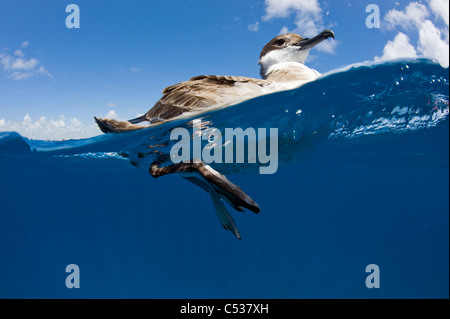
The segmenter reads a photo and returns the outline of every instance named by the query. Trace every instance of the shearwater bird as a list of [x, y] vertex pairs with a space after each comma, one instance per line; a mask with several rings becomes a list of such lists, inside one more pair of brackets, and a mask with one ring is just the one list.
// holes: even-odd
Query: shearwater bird
[[[224, 107], [235, 104], [254, 97], [278, 91], [292, 89], [318, 78], [320, 73], [307, 67], [304, 63], [311, 48], [329, 38], [336, 38], [331, 30], [326, 30], [312, 38], [304, 38], [297, 34], [288, 33], [277, 36], [265, 45], [261, 52], [259, 63], [261, 79], [237, 76], [202, 75], [194, 77], [187, 81], [170, 86], [163, 90], [163, 97], [145, 114], [132, 120], [124, 121], [94, 117], [102, 133], [118, 133], [142, 129], [152, 124], [168, 121], [187, 113], [199, 113], [217, 107]], [[237, 238], [241, 236], [233, 219], [225, 208], [223, 201], [227, 202], [235, 209], [242, 212], [244, 207], [256, 213], [260, 211], [258, 204], [240, 188], [231, 182], [224, 176], [202, 161], [164, 165], [168, 163], [168, 156], [160, 155], [158, 159], [150, 165], [149, 172], [154, 177], [175, 173], [182, 173], [183, 177], [204, 189], [209, 193], [213, 201], [217, 216], [225, 229], [230, 229]], [[137, 125], [142, 122], [147, 122], [147, 125]]]

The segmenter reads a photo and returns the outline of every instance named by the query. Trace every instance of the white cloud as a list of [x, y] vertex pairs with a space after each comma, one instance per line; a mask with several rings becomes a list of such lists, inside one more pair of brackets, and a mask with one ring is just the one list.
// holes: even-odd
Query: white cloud
[[[36, 119], [31, 118], [30, 114], [26, 114], [22, 121], [17, 121], [15, 122], [0, 118], [0, 131], [13, 131], [17, 132], [23, 136], [33, 139], [49, 140], [75, 139], [92, 137], [103, 134], [93, 120], [87, 125], [76, 118], [67, 119], [63, 114], [58, 118], [53, 118], [49, 119], [45, 116], [41, 116]], [[120, 119], [118, 115], [114, 110], [110, 110], [103, 118]]]
[[445, 23], [448, 29], [449, 25], [449, 1], [447, 0], [429, 0], [430, 7], [435, 15], [440, 17]]
[[271, 19], [276, 17], [281, 18], [285, 18], [293, 12], [302, 13], [313, 16], [313, 19], [319, 18], [322, 11], [319, 4], [317, 0], [305, 0], [301, 1], [297, 0], [265, 0], [266, 8], [266, 14], [263, 18], [264, 21], [267, 21]]
[[[39, 66], [40, 62], [34, 58], [25, 58], [25, 53], [19, 49], [14, 51], [14, 56], [10, 55], [6, 53], [0, 53], [0, 62], [3, 67], [3, 70], [7, 73], [7, 77], [16, 80], [20, 80], [29, 78], [35, 75], [42, 75], [52, 77], [50, 73], [45, 67], [41, 65]], [[26, 48], [30, 43], [26, 41], [22, 43], [21, 48]]]
[[285, 26], [280, 30], [279, 34], [282, 35], [280, 34], [290, 33], [289, 29]]
[[256, 22], [253, 24], [248, 25], [248, 30], [253, 32], [257, 32], [259, 29], [259, 22]]
[[141, 71], [141, 69], [136, 67], [133, 67], [129, 69], [131, 72], [137, 72]]
[[12, 65], [14, 58], [11, 56], [4, 53], [0, 53], [0, 62], [3, 66], [5, 69], [10, 68], [11, 64]]
[[119, 117], [115, 111], [114, 110], [110, 110], [107, 114], [107, 115], [104, 116], [105, 118], [114, 119], [118, 120], [119, 118]]
[[[262, 18], [263, 21], [268, 21], [274, 18], [286, 18], [292, 14], [295, 14], [295, 27], [291, 32], [298, 33], [306, 37], [311, 37], [316, 35], [325, 29], [323, 17], [324, 14], [318, 0], [265, 0], [266, 8], [266, 14]], [[329, 53], [334, 53], [338, 42], [334, 41], [325, 41], [317, 46], [317, 50]], [[289, 29], [284, 26], [280, 33], [284, 33]]]
[[45, 67], [41, 66], [38, 69], [39, 74], [44, 75], [46, 75], [50, 77], [53, 77]]
[[20, 80], [29, 78], [33, 76], [35, 74], [31, 72], [18, 72], [16, 71], [11, 73], [8, 76], [8, 78], [11, 78], [15, 80]]
[[12, 61], [13, 62], [9, 65], [4, 65], [7, 70], [30, 70], [34, 68], [39, 62], [35, 58], [25, 59], [19, 57]]
[[116, 103], [110, 102], [109, 101], [106, 105], [111, 108], [112, 108], [116, 107]]
[[56, 119], [47, 120], [45, 116], [42, 116], [35, 120], [32, 119], [29, 114], [26, 114], [22, 121], [16, 122], [8, 121], [4, 119], [0, 119], [0, 131], [13, 131], [17, 132], [23, 136], [34, 139], [49, 140], [75, 139], [80, 138], [86, 138], [98, 135], [102, 134], [101, 133], [97, 126], [93, 123], [89, 125], [83, 125], [77, 118], [72, 118], [67, 121], [63, 115]]
[[[414, 2], [409, 3], [403, 11], [394, 9], [390, 10], [385, 16], [386, 26], [388, 30], [400, 28], [411, 36], [409, 37], [403, 33], [399, 32], [396, 36], [393, 41], [388, 41], [384, 48], [382, 57], [375, 57], [375, 60], [380, 60], [405, 57], [426, 57], [435, 59], [444, 67], [449, 67], [449, 14], [448, 12], [449, 4], [448, 0], [428, 0], [429, 7], [422, 3]], [[409, 39], [413, 36], [418, 38], [417, 43], [413, 44]], [[443, 21], [445, 25], [439, 27], [438, 23], [439, 19]], [[429, 19], [434, 18], [435, 24]]]
[[448, 40], [446, 41], [442, 40], [441, 33], [439, 29], [437, 29], [431, 21], [427, 20], [423, 24], [419, 32], [419, 50], [423, 56], [428, 57], [434, 58], [438, 61], [445, 67], [449, 67], [449, 45]]
[[404, 11], [400, 11], [395, 9], [389, 11], [384, 18], [387, 23], [388, 29], [393, 29], [399, 26], [406, 30], [410, 29], [414, 27], [419, 27], [423, 22], [428, 17], [430, 13], [428, 11], [426, 6], [417, 2], [413, 2], [408, 5]]
[[375, 61], [382, 60], [386, 60], [402, 58], [414, 58], [418, 56], [415, 49], [410, 43], [409, 37], [403, 33], [399, 32], [393, 41], [388, 41], [384, 48], [382, 57], [375, 57]]

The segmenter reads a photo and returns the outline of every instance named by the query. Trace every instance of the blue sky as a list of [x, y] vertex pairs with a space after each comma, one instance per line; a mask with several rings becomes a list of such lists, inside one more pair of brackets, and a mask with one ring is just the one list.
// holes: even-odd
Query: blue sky
[[[93, 116], [112, 116], [125, 119], [144, 113], [158, 100], [164, 87], [201, 74], [237, 75], [259, 77], [258, 58], [263, 45], [281, 32], [290, 31], [309, 36], [326, 28], [332, 29], [336, 35], [336, 41], [329, 40], [312, 50], [306, 64], [322, 73], [357, 62], [413, 56], [431, 56], [448, 68], [448, 0], [419, 0], [415, 1], [389, 0], [354, 1], [350, 0], [232, 0], [228, 1], [186, 0], [145, 1], [141, 0], [70, 0], [0, 0], [0, 131], [17, 131], [26, 137], [52, 139], [85, 137], [102, 134], [93, 124]], [[80, 29], [66, 28], [66, 5], [76, 3], [80, 10]], [[380, 9], [381, 27], [368, 29], [366, 25], [366, 6], [375, 3]]]

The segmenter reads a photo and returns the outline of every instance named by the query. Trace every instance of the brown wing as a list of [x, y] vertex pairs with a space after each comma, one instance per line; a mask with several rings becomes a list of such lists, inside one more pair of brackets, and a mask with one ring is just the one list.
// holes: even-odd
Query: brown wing
[[[253, 87], [264, 87], [272, 83], [269, 81], [245, 77], [233, 76], [221, 76], [211, 75], [207, 76], [203, 75], [192, 78], [188, 81], [182, 82], [168, 87], [163, 90], [163, 96], [145, 115], [146, 120], [152, 122], [167, 120], [189, 111], [193, 111], [222, 103], [224, 96], [224, 91], [235, 86], [237, 83], [246, 84]], [[255, 93], [248, 98], [255, 96]]]

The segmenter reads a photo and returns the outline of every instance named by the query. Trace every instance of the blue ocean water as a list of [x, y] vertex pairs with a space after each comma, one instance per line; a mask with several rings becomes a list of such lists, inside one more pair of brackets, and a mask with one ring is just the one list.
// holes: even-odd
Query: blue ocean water
[[[153, 160], [152, 150], [166, 151], [174, 144], [168, 142], [170, 131], [176, 127], [191, 127], [192, 118], [181, 119], [139, 131], [99, 136], [83, 140], [49, 141], [30, 140], [14, 132], [0, 132], [0, 298], [449, 298], [449, 71], [428, 60], [408, 60], [350, 67], [330, 74], [297, 89], [259, 97], [228, 108], [201, 114], [202, 123], [221, 129], [229, 127], [279, 128], [279, 171], [272, 175], [260, 175], [255, 164], [222, 164], [213, 166], [248, 193], [261, 207], [261, 214], [231, 212], [242, 234], [241, 242], [221, 228], [207, 193], [175, 175], [153, 179], [148, 173], [148, 163]], [[367, 289], [365, 267], [374, 263], [380, 268], [380, 288]], [[69, 263], [80, 267], [80, 288], [68, 289], [65, 284]]]

